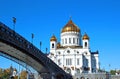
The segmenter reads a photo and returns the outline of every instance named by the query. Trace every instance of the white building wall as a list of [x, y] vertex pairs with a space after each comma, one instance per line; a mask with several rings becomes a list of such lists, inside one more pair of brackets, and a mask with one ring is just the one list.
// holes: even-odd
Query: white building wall
[[[71, 73], [72, 75], [76, 74], [76, 70], [74, 69], [73, 71], [71, 67], [73, 67], [79, 69], [80, 69], [80, 73], [83, 73], [84, 70], [83, 69], [84, 63], [83, 65], [84, 61], [83, 63], [84, 60], [84, 56], [83, 58], [84, 55], [88, 60], [88, 62], [89, 62], [87, 67], [90, 67], [90, 70], [86, 73], [91, 73], [92, 71], [92, 67], [93, 69], [92, 65], [92, 61], [93, 61], [91, 57], [92, 57], [93, 53], [92, 55], [89, 51], [89, 49], [77, 48], [73, 48], [67, 47], [69, 48], [65, 48], [57, 49], [55, 51], [55, 55], [52, 55], [52, 57], [54, 61], [54, 63], [55, 61], [57, 65], [58, 65], [63, 69], [65, 68], [63, 67], [70, 68], [71, 69]], [[95, 59], [95, 60], [97, 63], [96, 64], [98, 69], [99, 67], [98, 54], [96, 54], [94, 55]], [[66, 65], [66, 59], [72, 59], [72, 64], [70, 65]], [[81, 59], [80, 60], [80, 65], [77, 65], [77, 58]], [[67, 52], [69, 49], [70, 53]], [[60, 60], [60, 63], [57, 61]]]
[[[66, 72], [68, 68], [69, 69], [71, 70], [71, 74], [74, 75], [76, 74], [76, 69], [80, 69], [80, 73], [86, 72], [84, 73], [90, 73], [92, 72], [92, 68], [95, 68], [95, 67], [91, 67], [93, 66], [92, 64], [93, 62], [91, 61], [96, 61], [96, 69], [97, 68], [99, 68], [99, 65], [98, 54], [91, 54], [89, 44], [89, 40], [85, 40], [85, 38], [81, 43], [80, 39], [81, 37], [79, 32], [65, 32], [61, 33], [61, 41], [60, 41], [62, 48], [58, 48], [57, 50], [56, 46], [57, 48], [57, 42], [55, 41], [51, 41], [50, 44], [50, 53], [48, 57], [50, 58], [58, 65], [64, 70], [64, 68]], [[71, 61], [71, 65], [65, 64], [68, 62], [66, 62], [69, 58]], [[88, 67], [91, 69], [87, 71], [86, 70], [85, 72], [84, 67]], [[79, 59], [79, 64], [80, 62], [79, 66], [77, 63], [77, 59]], [[89, 63], [85, 64], [86, 63], [85, 59], [89, 60], [88, 61], [88, 62]], [[95, 57], [95, 60], [92, 60], [92, 57]], [[54, 48], [52, 48], [52, 44], [54, 44]], [[83, 43], [82, 48], [80, 44], [82, 43], [82, 45]], [[86, 41], [87, 45], [86, 47], [85, 43]], [[69, 50], [71, 52], [66, 52]], [[73, 41], [74, 38], [74, 43]], [[73, 47], [76, 46], [75, 48]]]
[[[80, 44], [80, 36], [78, 32], [64, 32], [66, 33], [61, 33], [61, 46], [79, 46]], [[69, 39], [71, 39], [71, 43], [70, 40]], [[66, 41], [67, 39], [67, 43]], [[73, 41], [74, 41], [74, 42], [73, 43]]]
[[[59, 66], [63, 68], [64, 67], [72, 68], [70, 67], [79, 68], [81, 73], [82, 71], [81, 67], [82, 69], [83, 65], [83, 59], [84, 61], [83, 56], [83, 55], [87, 58], [89, 63], [88, 62], [88, 66], [85, 67], [90, 67], [90, 69], [89, 73], [91, 73], [91, 55], [89, 51], [87, 50], [89, 49], [81, 49], [83, 48], [79, 49], [81, 48], [76, 49], [72, 49], [68, 47], [69, 48], [63, 49], [61, 49], [57, 50], [57, 54], [56, 53], [57, 57], [57, 62], [56, 62]], [[72, 65], [66, 65], [66, 59], [72, 59]], [[80, 60], [80, 65], [77, 65], [77, 61], [78, 57], [80, 59], [79, 62]], [[74, 71], [72, 70], [71, 70], [74, 75], [76, 73], [74, 69]], [[58, 64], [58, 60], [60, 60], [61, 64]], [[67, 53], [67, 50], [70, 50], [70, 53]], [[59, 51], [60, 53], [59, 55], [58, 53]], [[86, 55], [86, 53], [87, 53], [87, 54]]]
[[96, 64], [96, 69], [97, 67], [96, 71], [98, 72], [99, 68], [99, 61], [98, 57], [99, 59], [98, 54], [93, 55], [95, 56]]
[[[89, 49], [89, 40], [83, 40], [83, 49]], [[87, 46], [84, 44], [87, 43]]]
[[[56, 47], [57, 43], [56, 41], [50, 41], [50, 52], [53, 54], [55, 54], [56, 49], [57, 45]], [[52, 44], [54, 44], [54, 48], [53, 49]]]

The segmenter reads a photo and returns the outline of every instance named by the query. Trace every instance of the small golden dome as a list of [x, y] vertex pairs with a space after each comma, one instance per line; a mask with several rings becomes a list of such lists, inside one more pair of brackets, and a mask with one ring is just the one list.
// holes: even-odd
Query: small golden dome
[[60, 48], [61, 45], [59, 44], [61, 43], [57, 43], [57, 48]]
[[51, 41], [57, 41], [56, 37], [53, 35], [50, 40]]
[[76, 32], [80, 32], [80, 28], [79, 30], [78, 26], [75, 25], [72, 21], [71, 19], [63, 28], [61, 32], [63, 33], [64, 32], [72, 32], [70, 31]]
[[89, 40], [89, 36], [85, 33], [82, 39], [85, 40]]

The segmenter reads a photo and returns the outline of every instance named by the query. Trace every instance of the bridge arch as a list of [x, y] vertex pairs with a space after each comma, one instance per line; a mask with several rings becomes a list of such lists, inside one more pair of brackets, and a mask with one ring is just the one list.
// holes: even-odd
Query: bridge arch
[[36, 70], [37, 72], [41, 74], [42, 73], [49, 73], [51, 77], [53, 75], [50, 73], [55, 73], [54, 78], [55, 76], [55, 79], [57, 79], [59, 76], [60, 78], [61, 79], [66, 79], [73, 78], [68, 74], [63, 71], [65, 70], [63, 70], [59, 67], [51, 60], [43, 53], [37, 48], [32, 44], [24, 38], [14, 31], [12, 30], [4, 24], [0, 22], [0, 52], [5, 54], [6, 55], [7, 55], [15, 59], [23, 62], [27, 64]]

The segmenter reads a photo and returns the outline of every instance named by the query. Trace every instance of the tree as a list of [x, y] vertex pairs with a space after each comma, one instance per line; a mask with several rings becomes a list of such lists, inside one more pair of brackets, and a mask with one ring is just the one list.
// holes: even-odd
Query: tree
[[[18, 75], [13, 76], [12, 73], [13, 75], [13, 70], [17, 70], [16, 71], [18, 70], [14, 68], [12, 68], [12, 65], [10, 68], [4, 69], [0, 68], [0, 79], [11, 79], [9, 78], [14, 79], [18, 79]], [[20, 77], [19, 79], [27, 79], [27, 73], [24, 69], [22, 72], [21, 70]]]
[[3, 69], [0, 68], [0, 79], [1, 79], [2, 75], [3, 71], [2, 73]]
[[8, 68], [9, 69], [4, 69], [1, 76], [2, 79], [9, 79], [10, 75], [10, 69]]
[[20, 79], [27, 79], [27, 72], [26, 71], [22, 71], [20, 75]]
[[111, 70], [110, 73], [111, 75], [115, 75], [116, 74], [116, 70]]
[[11, 79], [9, 78], [13, 79], [17, 79], [19, 77], [15, 76], [13, 78], [12, 73], [13, 75], [13, 70], [12, 65], [10, 68], [4, 69], [0, 68], [0, 79]]

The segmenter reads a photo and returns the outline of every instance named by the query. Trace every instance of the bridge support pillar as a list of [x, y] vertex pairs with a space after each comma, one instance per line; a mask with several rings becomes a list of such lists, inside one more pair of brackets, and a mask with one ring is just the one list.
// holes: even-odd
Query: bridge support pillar
[[55, 73], [52, 73], [51, 75], [51, 79], [55, 79]]

